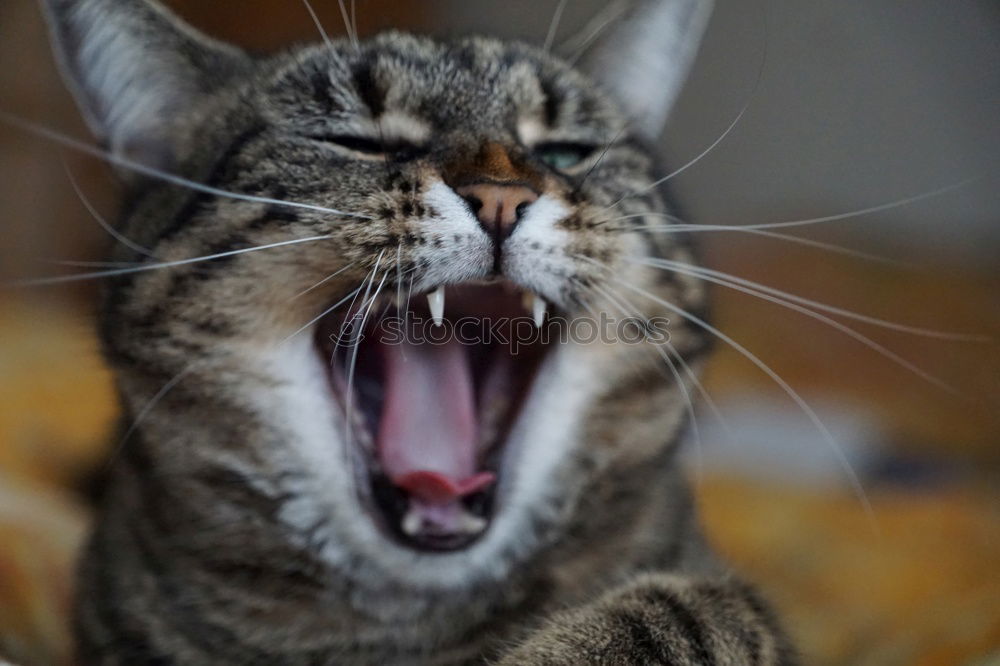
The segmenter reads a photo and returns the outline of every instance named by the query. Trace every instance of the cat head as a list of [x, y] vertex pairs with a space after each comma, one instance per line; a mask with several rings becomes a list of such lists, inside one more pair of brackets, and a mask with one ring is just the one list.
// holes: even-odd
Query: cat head
[[[629, 524], [607, 483], [653, 468], [679, 436], [691, 372], [706, 342], [673, 308], [697, 312], [705, 305], [700, 286], [648, 266], [653, 258], [693, 260], [684, 235], [669, 232], [669, 206], [656, 182], [665, 173], [648, 150], [680, 89], [707, 20], [709, 2], [694, 0], [637, 1], [577, 68], [538, 48], [483, 37], [442, 41], [393, 32], [356, 44], [336, 39], [260, 58], [202, 36], [159, 5], [139, 0], [46, 0], [57, 56], [87, 120], [125, 176], [129, 192], [119, 230], [134, 246], [116, 248], [115, 260], [141, 262], [145, 268], [109, 280], [101, 326], [106, 353], [118, 376], [129, 435], [122, 451], [143, 450], [150, 482], [171, 478], [179, 513], [209, 529], [218, 516], [218, 545], [226, 546], [224, 524], [252, 508], [211, 487], [220, 469], [269, 504], [264, 520], [336, 569], [364, 570], [400, 586], [448, 586], [507, 575], [511, 567], [559, 543], [565, 535]], [[187, 493], [211, 498], [206, 505], [184, 508]]]

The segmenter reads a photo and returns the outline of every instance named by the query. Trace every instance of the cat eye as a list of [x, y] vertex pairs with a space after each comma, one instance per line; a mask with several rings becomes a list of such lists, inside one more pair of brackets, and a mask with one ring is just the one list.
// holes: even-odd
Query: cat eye
[[583, 144], [564, 142], [542, 143], [534, 147], [534, 151], [539, 160], [551, 168], [558, 170], [566, 170], [578, 165], [591, 155], [595, 150], [594, 146]]
[[427, 151], [422, 147], [405, 141], [393, 140], [384, 142], [379, 138], [374, 138], [352, 135], [328, 135], [330, 136], [314, 137], [315, 140], [333, 144], [368, 156], [381, 158], [387, 156], [398, 161], [405, 161], [422, 155]]

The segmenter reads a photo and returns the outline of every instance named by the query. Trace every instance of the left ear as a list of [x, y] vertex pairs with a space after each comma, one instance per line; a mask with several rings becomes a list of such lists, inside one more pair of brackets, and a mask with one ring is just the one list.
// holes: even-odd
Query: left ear
[[687, 77], [696, 55], [713, 9], [713, 0], [632, 0], [631, 6], [615, 27], [584, 59], [582, 68], [618, 100], [643, 136], [652, 140], [659, 135]]
[[89, 127], [113, 154], [128, 157], [151, 166], [167, 168], [175, 158], [175, 138], [172, 134], [174, 117], [190, 109], [240, 71], [249, 60], [241, 51], [200, 34], [155, 0], [41, 0], [49, 26], [56, 59]]

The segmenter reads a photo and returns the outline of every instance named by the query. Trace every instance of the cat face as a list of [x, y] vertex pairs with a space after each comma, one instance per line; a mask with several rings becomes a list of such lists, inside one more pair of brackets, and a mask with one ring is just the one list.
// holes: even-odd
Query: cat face
[[[123, 163], [165, 170], [204, 186], [198, 191], [153, 178], [135, 180], [121, 231], [153, 256], [144, 258], [123, 247], [116, 259], [173, 262], [211, 255], [216, 259], [125, 275], [110, 282], [101, 325], [106, 349], [118, 376], [132, 439], [123, 446], [145, 448], [151, 475], [196, 481], [221, 468], [267, 504], [266, 519], [289, 540], [334, 568], [362, 570], [386, 584], [442, 587], [507, 576], [511, 568], [599, 520], [580, 508], [607, 497], [600, 525], [618, 510], [609, 480], [656, 463], [674, 442], [683, 419], [688, 366], [704, 352], [705, 340], [677, 318], [668, 303], [697, 313], [705, 304], [699, 285], [642, 266], [650, 256], [692, 261], [681, 234], [653, 233], [669, 212], [634, 108], [612, 99], [589, 79], [539, 49], [481, 38], [444, 42], [394, 33], [360, 44], [334, 42], [260, 60], [192, 37], [186, 29], [162, 43], [153, 87], [169, 84], [172, 94], [149, 90], [144, 114], [115, 110], [115, 99], [97, 105], [106, 140]], [[256, 508], [220, 497], [198, 515], [266, 520]], [[110, 55], [100, 68], [122, 68]]]

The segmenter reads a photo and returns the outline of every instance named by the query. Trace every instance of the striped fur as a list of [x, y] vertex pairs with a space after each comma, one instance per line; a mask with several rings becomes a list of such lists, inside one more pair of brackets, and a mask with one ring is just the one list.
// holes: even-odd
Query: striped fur
[[[627, 116], [652, 109], [649, 89], [638, 107], [615, 103], [582, 74], [537, 48], [483, 38], [438, 41], [392, 32], [354, 47], [343, 41], [257, 58], [204, 38], [146, 0], [46, 0], [58, 53], [90, 122], [113, 154], [244, 198], [133, 175], [119, 230], [156, 259], [119, 246], [112, 259], [152, 264], [284, 242], [280, 247], [114, 277], [106, 285], [100, 328], [106, 356], [115, 370], [124, 413], [123, 434], [95, 532], [82, 562], [76, 615], [82, 665], [511, 664], [791, 664], [791, 656], [771, 615], [753, 591], [731, 577], [703, 542], [674, 454], [685, 420], [685, 391], [650, 346], [562, 344], [547, 359], [506, 446], [504, 503], [485, 537], [460, 552], [432, 554], [410, 550], [376, 531], [361, 505], [341, 411], [335, 406], [308, 322], [360, 284], [413, 278], [413, 291], [488, 276], [497, 260], [490, 242], [450, 186], [476, 170], [517, 176], [542, 194], [504, 247], [503, 272], [573, 317], [626, 304], [648, 318], [673, 314], [616, 281], [703, 314], [707, 296], [697, 282], [635, 267], [636, 257], [696, 258], [686, 236], [648, 232], [669, 209], [664, 193], [649, 186], [662, 172], [645, 146], [651, 131]], [[558, 172], [539, 163], [529, 148], [539, 135], [601, 148], [582, 169]], [[417, 154], [374, 159], [337, 145], [338, 137], [379, 128], [396, 141], [426, 142]], [[674, 320], [670, 340], [679, 357], [697, 368], [709, 346], [703, 332]], [[624, 25], [654, 35], [636, 14]]]

